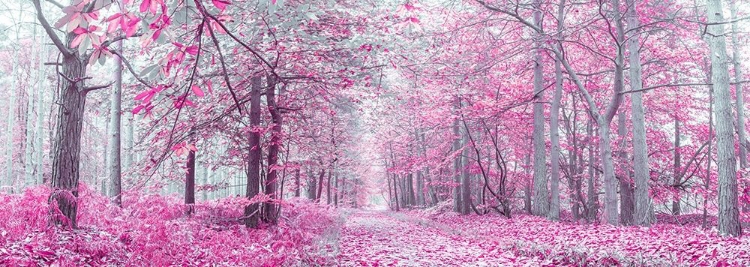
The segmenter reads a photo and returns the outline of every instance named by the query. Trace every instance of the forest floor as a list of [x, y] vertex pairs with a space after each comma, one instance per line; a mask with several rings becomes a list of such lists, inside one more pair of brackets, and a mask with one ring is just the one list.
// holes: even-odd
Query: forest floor
[[704, 230], [699, 227], [662, 223], [650, 227], [615, 227], [604, 225], [567, 222], [552, 222], [540, 217], [518, 214], [510, 220], [495, 214], [482, 216], [472, 215], [462, 216], [452, 212], [343, 210], [344, 223], [336, 239], [336, 266], [623, 266], [680, 266], [697, 264], [703, 266], [749, 266], [750, 256], [747, 252], [750, 242], [749, 238], [726, 238], [717, 236], [714, 230]]
[[507, 250], [503, 250], [489, 236], [482, 237], [467, 231], [462, 231], [445, 224], [423, 218], [407, 213], [398, 213], [386, 211], [356, 210], [350, 210], [343, 213], [346, 220], [338, 240], [340, 252], [337, 259], [340, 265], [349, 266], [425, 266], [448, 265], [473, 266], [510, 266], [537, 265], [542, 262], [537, 258], [520, 257]]

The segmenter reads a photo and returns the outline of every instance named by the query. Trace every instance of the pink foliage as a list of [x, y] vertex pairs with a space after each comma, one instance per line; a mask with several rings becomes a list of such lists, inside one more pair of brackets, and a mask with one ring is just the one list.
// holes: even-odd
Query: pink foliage
[[243, 265], [274, 266], [289, 262], [325, 262], [325, 255], [321, 256], [313, 245], [325, 232], [339, 224], [335, 211], [329, 207], [298, 199], [294, 199], [283, 203], [281, 219], [278, 226], [255, 230], [246, 228], [238, 219], [242, 216], [242, 209], [247, 202], [245, 198], [230, 198], [212, 202], [202, 202], [195, 205], [195, 214], [191, 217], [185, 216], [185, 206], [177, 199], [155, 195], [125, 195], [125, 209], [110, 205], [108, 199], [82, 186], [79, 197], [79, 229], [71, 231], [49, 226], [49, 205], [47, 200], [51, 190], [45, 187], [31, 187], [22, 195], [0, 195], [0, 265], [49, 265], [72, 266], [95, 265], [159, 266], [176, 265]]
[[469, 229], [480, 242], [496, 242], [517, 255], [529, 257], [538, 257], [554, 265], [588, 265], [601, 266], [605, 265], [644, 266], [670, 266], [727, 264], [733, 266], [747, 266], [750, 262], [750, 255], [747, 251], [750, 246], [750, 238], [741, 238], [721, 237], [714, 230], [708, 231], [693, 226], [687, 227], [671, 224], [656, 224], [650, 228], [640, 227], [616, 227], [605, 225], [589, 225], [551, 222], [543, 218], [527, 215], [519, 215], [510, 220], [497, 216], [453, 216], [432, 216], [434, 221], [456, 228]]

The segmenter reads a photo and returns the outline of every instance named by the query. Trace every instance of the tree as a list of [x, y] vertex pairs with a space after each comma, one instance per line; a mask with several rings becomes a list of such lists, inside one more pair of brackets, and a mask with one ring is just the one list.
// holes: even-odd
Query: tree
[[634, 0], [626, 0], [627, 10], [627, 29], [633, 34], [628, 41], [630, 85], [631, 91], [635, 91], [631, 95], [631, 117], [633, 129], [634, 178], [635, 188], [635, 210], [634, 223], [638, 225], [647, 226], [651, 225], [651, 199], [649, 195], [649, 182], [650, 178], [645, 123], [645, 113], [643, 104], [642, 79], [642, 71], [640, 59], [639, 23], [637, 9], [637, 2]]
[[[260, 188], [260, 167], [262, 155], [260, 139], [262, 134], [259, 132], [261, 111], [260, 103], [261, 91], [261, 77], [256, 76], [251, 78], [250, 125], [252, 127], [249, 138], [249, 155], [247, 171], [247, 176], [246, 197], [252, 201], [258, 195]], [[246, 219], [245, 224], [247, 227], [256, 228], [260, 217], [260, 207], [258, 203], [252, 203], [245, 207], [244, 215]]]
[[738, 188], [736, 174], [736, 158], [734, 152], [734, 132], [730, 90], [729, 89], [729, 75], [726, 42], [724, 34], [724, 21], [722, 4], [720, 0], [707, 0], [707, 18], [706, 32], [709, 36], [708, 41], [710, 48], [711, 68], [714, 98], [714, 108], [716, 120], [717, 157], [718, 173], [718, 201], [719, 205], [718, 220], [718, 228], [720, 233], [724, 235], [739, 236], [743, 233], [739, 222], [738, 195]]
[[[533, 178], [534, 192], [533, 213], [539, 216], [543, 216], [547, 215], [549, 208], [548, 182], [547, 178], [545, 133], [544, 118], [544, 107], [543, 98], [544, 94], [543, 53], [542, 41], [540, 40], [541, 32], [536, 32], [538, 36], [534, 45], [533, 55], [534, 72], [533, 76], [534, 92], [533, 90], [535, 100], [533, 110], [533, 119], [534, 123], [533, 132], [534, 164]], [[542, 13], [541, 0], [534, 0], [533, 22], [535, 27], [542, 28]]]

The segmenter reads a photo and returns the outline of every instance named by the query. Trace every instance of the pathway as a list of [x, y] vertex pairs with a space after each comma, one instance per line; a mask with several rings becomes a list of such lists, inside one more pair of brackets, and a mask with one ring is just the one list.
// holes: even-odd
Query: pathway
[[339, 241], [340, 252], [337, 259], [339, 266], [522, 266], [527, 264], [530, 259], [524, 257], [523, 262], [510, 251], [503, 251], [500, 245], [487, 239], [467, 234], [467, 231], [461, 231], [419, 218], [411, 217], [407, 214], [384, 211], [353, 210], [347, 217], [346, 222], [340, 234]]

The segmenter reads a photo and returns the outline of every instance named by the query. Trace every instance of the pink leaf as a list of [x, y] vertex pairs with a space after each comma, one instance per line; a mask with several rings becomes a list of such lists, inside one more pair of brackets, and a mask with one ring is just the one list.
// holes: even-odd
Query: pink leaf
[[192, 89], [193, 93], [197, 96], [202, 97], [204, 96], [204, 92], [196, 85], [193, 85], [191, 89]]
[[140, 9], [139, 7], [140, 12], [144, 12], [149, 9], [151, 2], [150, 0], [144, 0], [141, 2]]
[[[212, 0], [213, 5], [220, 10], [223, 11], [226, 9], [226, 6], [232, 4], [227, 0]], [[275, 5], [275, 0], [274, 1], [273, 1]]]

